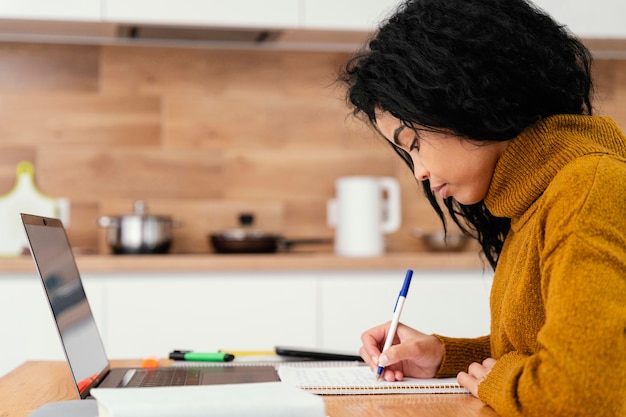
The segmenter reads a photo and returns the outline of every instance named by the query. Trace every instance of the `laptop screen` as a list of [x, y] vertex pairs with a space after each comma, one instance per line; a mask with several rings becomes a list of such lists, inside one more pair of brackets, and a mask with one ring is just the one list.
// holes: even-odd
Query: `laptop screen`
[[66, 233], [60, 220], [22, 214], [22, 218], [29, 241], [33, 257], [44, 286], [70, 368], [80, 394], [102, 373], [108, 369], [108, 361], [101, 338], [89, 305]]

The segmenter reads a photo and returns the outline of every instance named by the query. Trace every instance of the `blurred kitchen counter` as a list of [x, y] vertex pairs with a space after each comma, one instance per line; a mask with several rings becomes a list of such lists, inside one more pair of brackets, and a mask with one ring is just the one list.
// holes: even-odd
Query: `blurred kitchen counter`
[[[76, 255], [76, 261], [81, 272], [112, 272], [169, 271], [228, 271], [311, 270], [362, 270], [407, 268], [456, 270], [461, 269], [489, 269], [488, 265], [475, 250], [464, 252], [432, 252], [388, 253], [379, 257], [353, 258], [336, 256], [332, 253], [309, 253], [293, 252], [266, 254], [230, 254], [226, 255], [212, 254], [196, 254], [184, 255], [178, 254], [156, 255]], [[31, 257], [26, 255], [16, 258], [0, 258], [0, 273], [19, 272], [34, 272], [34, 265]]]

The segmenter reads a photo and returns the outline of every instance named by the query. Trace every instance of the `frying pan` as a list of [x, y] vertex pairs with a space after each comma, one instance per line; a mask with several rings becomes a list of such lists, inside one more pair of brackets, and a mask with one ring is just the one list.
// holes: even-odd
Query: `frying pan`
[[272, 253], [282, 249], [289, 249], [291, 246], [299, 244], [328, 244], [332, 243], [332, 239], [317, 238], [311, 239], [301, 239], [287, 240], [281, 235], [263, 232], [252, 228], [255, 219], [253, 214], [247, 213], [241, 213], [239, 217], [240, 228], [217, 233], [213, 233], [209, 235], [209, 241], [217, 253]]
[[273, 253], [279, 250], [285, 250], [290, 248], [295, 245], [314, 244], [328, 244], [332, 243], [332, 239], [324, 238], [298, 239], [288, 240], [280, 235], [257, 232], [246, 232], [239, 230], [232, 230], [219, 233], [214, 233], [209, 235], [210, 242], [217, 253]]

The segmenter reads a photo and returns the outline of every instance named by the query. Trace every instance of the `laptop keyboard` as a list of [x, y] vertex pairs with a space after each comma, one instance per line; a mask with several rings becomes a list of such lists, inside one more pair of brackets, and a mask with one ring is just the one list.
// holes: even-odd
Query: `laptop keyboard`
[[134, 374], [126, 386], [127, 387], [146, 387], [167, 386], [198, 385], [200, 382], [200, 369], [185, 368], [183, 369], [140, 369], [135, 371]]

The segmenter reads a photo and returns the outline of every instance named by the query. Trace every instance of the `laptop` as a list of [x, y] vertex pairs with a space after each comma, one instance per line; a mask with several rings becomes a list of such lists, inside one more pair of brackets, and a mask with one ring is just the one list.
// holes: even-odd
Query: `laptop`
[[214, 366], [155, 368], [112, 368], [108, 359], [88, 301], [64, 226], [59, 219], [27, 214], [21, 214], [32, 256], [46, 293], [67, 361], [79, 395], [81, 399], [90, 398], [90, 390], [95, 387], [128, 388], [133, 387], [188, 385], [204, 385], [280, 381], [278, 374], [274, 366]]

